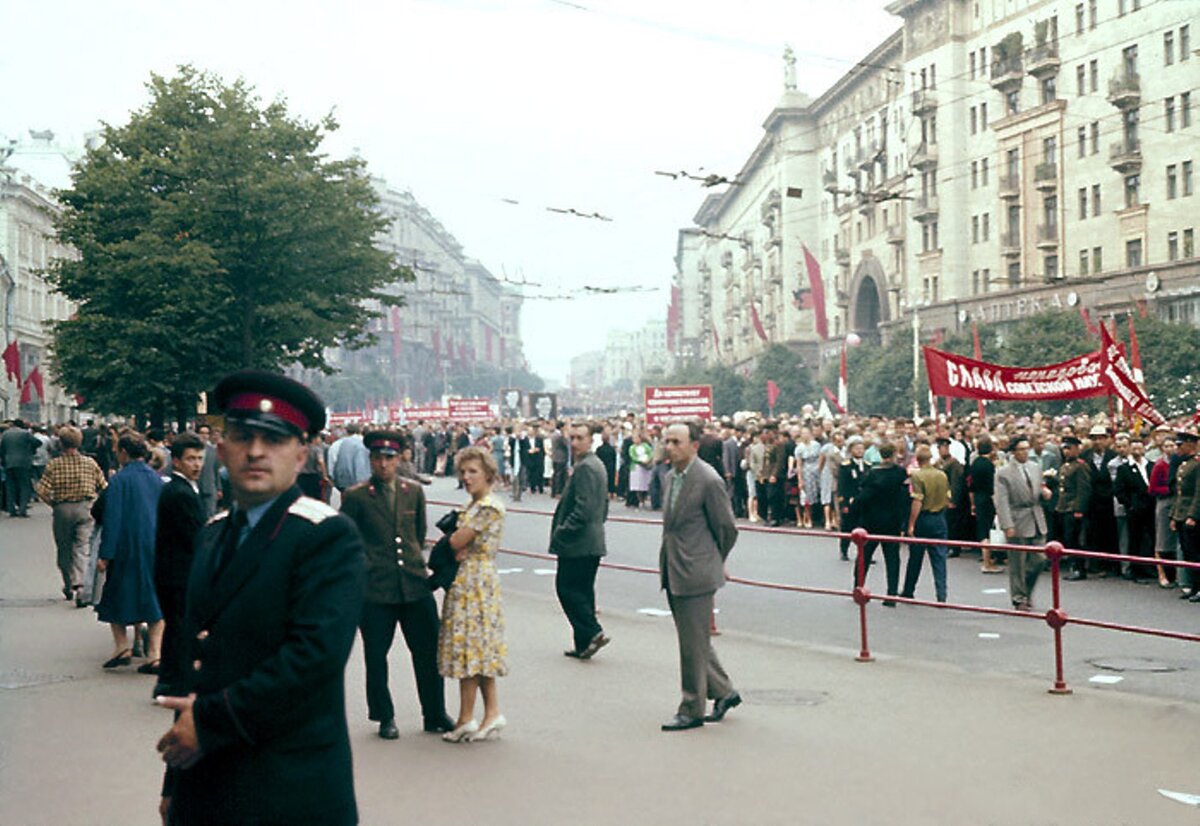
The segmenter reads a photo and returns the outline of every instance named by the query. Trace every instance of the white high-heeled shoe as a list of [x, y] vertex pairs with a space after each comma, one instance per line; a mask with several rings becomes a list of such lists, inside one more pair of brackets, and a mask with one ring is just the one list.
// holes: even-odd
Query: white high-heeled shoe
[[479, 730], [479, 722], [473, 719], [466, 723], [448, 732], [443, 733], [442, 738], [445, 742], [457, 743], [471, 740], [471, 736]]
[[493, 740], [498, 739], [502, 730], [506, 725], [506, 718], [502, 715], [498, 715], [493, 721], [483, 728], [477, 728], [477, 730], [467, 735], [467, 739], [471, 742]]

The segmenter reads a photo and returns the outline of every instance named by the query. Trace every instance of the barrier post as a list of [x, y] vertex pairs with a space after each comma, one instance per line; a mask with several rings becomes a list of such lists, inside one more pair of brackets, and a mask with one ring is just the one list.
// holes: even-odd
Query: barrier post
[[1048, 693], [1060, 695], [1069, 695], [1074, 692], [1067, 686], [1064, 676], [1062, 634], [1062, 628], [1068, 621], [1068, 617], [1061, 607], [1060, 575], [1061, 561], [1064, 554], [1064, 546], [1057, 541], [1046, 544], [1045, 553], [1050, 562], [1053, 606], [1046, 614], [1046, 623], [1053, 630], [1055, 654], [1055, 683]]
[[855, 660], [859, 662], [873, 662], [874, 658], [869, 651], [868, 638], [867, 615], [866, 607], [870, 600], [870, 592], [866, 586], [866, 575], [865, 546], [867, 542], [868, 533], [862, 526], [851, 531], [850, 537], [857, 549], [855, 589], [853, 591], [853, 598], [859, 609], [861, 644], [860, 652]]

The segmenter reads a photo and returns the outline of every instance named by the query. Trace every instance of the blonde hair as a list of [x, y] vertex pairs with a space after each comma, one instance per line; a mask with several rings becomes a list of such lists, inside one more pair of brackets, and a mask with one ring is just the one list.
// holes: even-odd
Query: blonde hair
[[499, 475], [499, 469], [495, 459], [490, 451], [472, 445], [459, 450], [454, 459], [455, 467], [460, 471], [465, 463], [475, 461], [480, 464], [489, 484], [495, 483]]

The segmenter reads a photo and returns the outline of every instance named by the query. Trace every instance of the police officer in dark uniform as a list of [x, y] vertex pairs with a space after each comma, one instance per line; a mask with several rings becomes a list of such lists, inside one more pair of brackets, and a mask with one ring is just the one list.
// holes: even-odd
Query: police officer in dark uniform
[[[868, 471], [864, 458], [865, 444], [861, 436], [853, 435], [847, 440], [846, 445], [849, 456], [839, 467], [837, 483], [837, 495], [840, 531], [847, 534], [862, 524], [861, 515], [856, 505], [862, 483]], [[840, 541], [840, 558], [844, 561], [848, 561], [849, 537], [843, 537]]]
[[[1063, 462], [1059, 470], [1058, 502], [1056, 508], [1060, 523], [1060, 535], [1062, 544], [1068, 549], [1081, 549], [1081, 537], [1083, 521], [1088, 512], [1092, 493], [1092, 477], [1088, 467], [1080, 457], [1081, 440], [1073, 436], [1067, 436], [1062, 439]], [[1065, 577], [1070, 580], [1087, 579], [1086, 559], [1077, 557], [1074, 560], [1074, 570]]]
[[398, 622], [411, 655], [426, 732], [447, 732], [455, 727], [444, 711], [444, 682], [437, 669], [438, 612], [432, 591], [426, 583], [428, 572], [422, 552], [427, 532], [426, 502], [421, 484], [398, 476], [400, 454], [409, 447], [405, 436], [397, 432], [375, 431], [363, 437], [370, 454], [371, 479], [344, 491], [341, 511], [355, 522], [362, 536], [366, 550], [367, 572], [364, 607], [360, 623], [367, 674], [366, 684], [369, 719], [379, 723], [379, 737], [395, 740], [399, 735], [394, 719], [394, 707], [388, 687], [388, 655]]
[[353, 522], [319, 501], [302, 496], [295, 479], [306, 452], [305, 436], [320, 431], [325, 421], [324, 404], [308, 388], [283, 376], [259, 371], [240, 371], [224, 378], [209, 397], [226, 416], [226, 432], [218, 451], [230, 478], [233, 507], [211, 519], [199, 534], [188, 588], [183, 640], [190, 666], [183, 680], [186, 697], [159, 697], [159, 703], [177, 710], [175, 725], [159, 740], [158, 748], [168, 766], [160, 809], [167, 824], [289, 824], [356, 824], [357, 816], [344, 697], [344, 671], [362, 609], [364, 572], [363, 545]]

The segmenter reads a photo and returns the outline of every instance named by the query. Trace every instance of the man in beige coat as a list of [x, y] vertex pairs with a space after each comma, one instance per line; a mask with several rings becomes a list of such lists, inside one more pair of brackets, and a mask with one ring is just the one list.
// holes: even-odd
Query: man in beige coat
[[[1042, 488], [1040, 463], [1029, 459], [1030, 442], [1021, 436], [1013, 443], [1009, 462], [995, 474], [994, 498], [998, 522], [1008, 542], [1017, 545], [1039, 546], [1046, 542], [1047, 526], [1041, 500], [1050, 498], [1050, 490]], [[1017, 610], [1032, 610], [1032, 592], [1040, 573], [1047, 563], [1044, 554], [1032, 552], [1010, 553], [1008, 566], [1012, 603]]]
[[[686, 730], [722, 720], [728, 710], [740, 704], [742, 700], [719, 661], [712, 646], [709, 632], [715, 594], [725, 581], [724, 563], [739, 534], [722, 478], [705, 462], [696, 460], [701, 432], [698, 424], [692, 422], [669, 425], [664, 434], [664, 445], [671, 465], [663, 511], [663, 535], [660, 550], [660, 574], [677, 630], [680, 651], [682, 700], [675, 716], [661, 727], [663, 731]], [[714, 700], [713, 713], [706, 715], [706, 698]]]

